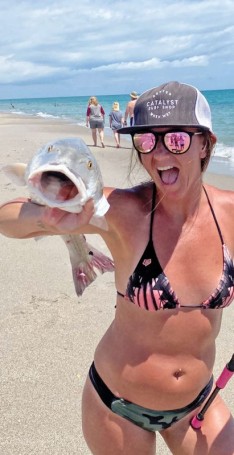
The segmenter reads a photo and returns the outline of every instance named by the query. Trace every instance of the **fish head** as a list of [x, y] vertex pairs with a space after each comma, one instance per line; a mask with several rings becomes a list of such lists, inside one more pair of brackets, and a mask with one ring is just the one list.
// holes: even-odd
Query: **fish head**
[[3, 167], [3, 171], [17, 184], [23, 184], [27, 185], [31, 198], [37, 203], [51, 207], [56, 207], [72, 213], [77, 213], [81, 212], [85, 203], [91, 198], [94, 203], [94, 224], [102, 224], [95, 221], [100, 217], [103, 217], [110, 207], [103, 193], [103, 182], [101, 172], [97, 161], [84, 141], [79, 138], [65, 138], [49, 142], [38, 150], [27, 165], [20, 163]]

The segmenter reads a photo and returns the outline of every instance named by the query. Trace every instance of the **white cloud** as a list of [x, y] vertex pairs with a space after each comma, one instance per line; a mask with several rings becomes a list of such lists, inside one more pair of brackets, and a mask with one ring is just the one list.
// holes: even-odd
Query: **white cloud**
[[1, 69], [0, 76], [0, 84], [8, 84], [16, 82], [29, 81], [33, 79], [38, 80], [42, 78], [47, 78], [55, 75], [60, 73], [61, 69], [59, 68], [54, 68], [49, 66], [43, 65], [36, 65], [30, 62], [18, 61], [14, 59], [14, 56], [10, 55], [5, 57], [0, 57], [0, 65]]
[[[203, 88], [209, 88], [208, 84], [212, 81], [212, 88], [231, 88], [233, 84], [233, 69], [234, 28], [233, 24], [234, 4], [232, 0], [206, 0], [143, 0], [137, 8], [135, 1], [111, 0], [70, 0], [69, 3], [65, 0], [11, 0], [7, 2], [0, 0], [2, 24], [0, 31], [0, 98], [3, 97], [5, 83], [12, 87], [13, 96], [17, 96], [18, 85], [30, 84], [31, 96], [37, 96], [36, 89], [38, 83], [43, 84], [45, 95], [51, 92], [51, 85], [56, 79], [56, 89], [61, 91], [53, 95], [62, 95], [66, 85], [82, 86], [87, 85], [87, 92], [94, 83], [98, 84], [96, 92], [105, 93], [106, 87], [112, 87], [120, 92], [131, 89], [133, 74], [138, 83], [137, 90], [142, 91], [151, 71], [159, 78], [158, 82], [163, 82], [166, 74], [166, 80], [175, 71], [178, 79], [192, 73], [195, 85], [199, 73], [199, 86], [203, 82]], [[90, 80], [95, 75], [101, 74], [94, 82]], [[222, 72], [224, 65], [228, 65], [228, 71]], [[206, 69], [202, 77], [201, 68]], [[105, 80], [108, 76], [108, 85]]]
[[[149, 60], [136, 62], [126, 62], [116, 63], [108, 65], [98, 66], [100, 67], [91, 68], [91, 71], [111, 71], [109, 70], [117, 71], [121, 71], [126, 69], [135, 71], [136, 70], [140, 71], [172, 67], [183, 67], [188, 66], [186, 67], [197, 66], [207, 66], [209, 62], [206, 56], [192, 56], [194, 57], [187, 58], [181, 59], [183, 60], [164, 61], [157, 58], [153, 58]], [[79, 71], [84, 71], [83, 69]]]

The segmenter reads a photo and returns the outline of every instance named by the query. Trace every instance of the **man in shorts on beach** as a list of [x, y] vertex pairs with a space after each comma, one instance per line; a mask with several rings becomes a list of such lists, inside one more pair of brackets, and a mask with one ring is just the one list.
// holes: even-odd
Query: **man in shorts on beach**
[[135, 91], [132, 91], [130, 94], [131, 99], [128, 103], [126, 107], [124, 120], [124, 124], [127, 125], [127, 120], [129, 116], [130, 119], [130, 126], [132, 126], [134, 122], [134, 109], [136, 101], [137, 101], [138, 95]]

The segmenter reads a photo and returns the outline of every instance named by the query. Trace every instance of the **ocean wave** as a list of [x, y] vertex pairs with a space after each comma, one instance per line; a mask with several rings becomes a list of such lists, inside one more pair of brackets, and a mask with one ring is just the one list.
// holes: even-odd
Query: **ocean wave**
[[37, 117], [48, 118], [60, 118], [60, 116], [56, 115], [49, 114], [44, 112], [37, 112], [36, 115]]
[[30, 114], [25, 113], [27, 112], [21, 111], [15, 111], [17, 110], [10, 112], [10, 114], [14, 115], [18, 115], [25, 116], [32, 115]]
[[234, 147], [225, 145], [225, 144], [217, 142], [214, 153], [214, 157], [217, 158], [225, 159], [227, 160], [234, 161]]

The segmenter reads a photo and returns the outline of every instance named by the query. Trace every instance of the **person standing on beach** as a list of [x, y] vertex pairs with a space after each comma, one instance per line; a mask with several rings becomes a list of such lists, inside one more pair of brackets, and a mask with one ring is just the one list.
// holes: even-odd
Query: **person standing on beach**
[[134, 121], [134, 109], [138, 96], [138, 94], [134, 91], [130, 93], [131, 100], [128, 103], [126, 107], [124, 119], [124, 124], [127, 125], [127, 122], [129, 116], [130, 122], [130, 126], [132, 126]]
[[120, 135], [118, 131], [123, 125], [124, 123], [124, 117], [122, 111], [120, 111], [119, 103], [117, 102], [118, 101], [114, 102], [112, 106], [112, 110], [109, 115], [109, 121], [111, 130], [112, 129], [116, 143], [116, 147], [119, 148], [120, 146]]
[[104, 142], [104, 130], [105, 116], [105, 112], [103, 108], [99, 103], [97, 98], [95, 96], [91, 96], [93, 97], [90, 97], [86, 114], [86, 126], [90, 126], [92, 133], [93, 143], [94, 141], [94, 146], [97, 146], [97, 131], [98, 131], [102, 147], [104, 148], [105, 147]]
[[[105, 188], [104, 193], [111, 205], [105, 216], [107, 228], [103, 229], [90, 223], [94, 213], [94, 201], [88, 200], [81, 213], [72, 213], [35, 204], [29, 199], [8, 201], [0, 209], [0, 232], [5, 236], [22, 239], [41, 235], [100, 234], [112, 254], [115, 266], [116, 305], [113, 321], [97, 346], [84, 388], [82, 403], [83, 434], [92, 455], [152, 455], [156, 453], [157, 431], [161, 435], [173, 455], [234, 455], [234, 419], [222, 397], [217, 395], [208, 408], [201, 429], [195, 431], [190, 420], [198, 414], [214, 388], [213, 372], [216, 352], [216, 342], [222, 322], [222, 314], [234, 300], [234, 191], [228, 191], [203, 183], [203, 177], [217, 140], [212, 128], [211, 113], [207, 100], [198, 89], [190, 85], [173, 81], [145, 91], [135, 103], [135, 125], [119, 129], [120, 134], [131, 134], [134, 154], [149, 176], [147, 181], [130, 188]], [[63, 193], [64, 200], [74, 197], [75, 189], [70, 186]], [[103, 310], [107, 303], [103, 294]]]

